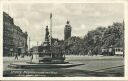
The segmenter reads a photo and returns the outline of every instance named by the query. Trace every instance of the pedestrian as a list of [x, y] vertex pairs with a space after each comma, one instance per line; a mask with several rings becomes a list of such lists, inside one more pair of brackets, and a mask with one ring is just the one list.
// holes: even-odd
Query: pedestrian
[[89, 50], [88, 55], [91, 56], [92, 56], [92, 54], [91, 50]]
[[31, 63], [33, 59], [33, 56], [32, 51], [30, 51]]
[[13, 49], [10, 49], [10, 55], [13, 56]]
[[18, 60], [18, 53], [15, 53], [15, 59]]

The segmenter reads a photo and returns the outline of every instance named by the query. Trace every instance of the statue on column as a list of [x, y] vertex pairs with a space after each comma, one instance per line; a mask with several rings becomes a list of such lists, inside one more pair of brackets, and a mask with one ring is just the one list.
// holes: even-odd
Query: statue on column
[[46, 30], [45, 37], [45, 41], [48, 41], [49, 43], [49, 31], [48, 26], [46, 26]]

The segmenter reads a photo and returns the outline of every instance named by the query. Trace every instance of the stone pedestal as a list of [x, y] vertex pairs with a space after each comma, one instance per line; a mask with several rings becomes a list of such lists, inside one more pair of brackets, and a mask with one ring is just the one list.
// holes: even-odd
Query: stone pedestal
[[33, 57], [32, 62], [35, 63], [39, 63], [39, 55], [37, 54], [33, 54]]

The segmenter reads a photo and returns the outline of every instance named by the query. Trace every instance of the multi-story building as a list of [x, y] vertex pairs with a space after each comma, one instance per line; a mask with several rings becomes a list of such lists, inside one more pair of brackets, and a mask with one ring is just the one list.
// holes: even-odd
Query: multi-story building
[[13, 22], [13, 18], [12, 18], [7, 14], [4, 12], [3, 13], [3, 51], [4, 49], [3, 54], [6, 56], [10, 54], [10, 51], [13, 51], [13, 45], [14, 47], [13, 40], [13, 29], [14, 23]]
[[68, 20], [66, 26], [65, 24], [64, 35], [64, 40], [66, 40], [71, 37], [71, 28], [72, 30], [70, 23], [69, 25], [69, 21]]
[[13, 21], [13, 17], [12, 19], [7, 13], [3, 12], [3, 56], [12, 56], [14, 53], [19, 52], [21, 53], [19, 54], [21, 54], [26, 52], [28, 48], [27, 43], [27, 36], [28, 38], [27, 32], [24, 33], [20, 28], [20, 27], [15, 25]]
[[13, 37], [14, 47], [14, 51], [20, 53], [21, 54], [25, 54], [26, 53], [28, 48], [27, 43], [27, 39], [28, 35], [26, 31], [25, 34], [20, 28], [19, 26], [14, 25], [13, 32]]

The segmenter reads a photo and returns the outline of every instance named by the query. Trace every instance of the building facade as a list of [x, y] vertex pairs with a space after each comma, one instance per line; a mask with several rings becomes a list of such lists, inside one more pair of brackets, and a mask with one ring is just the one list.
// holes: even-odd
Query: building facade
[[26, 53], [28, 48], [27, 41], [28, 36], [27, 32], [23, 32], [20, 28], [19, 26], [14, 25], [13, 32], [13, 37], [14, 47], [14, 51], [19, 53], [20, 54], [25, 54]]
[[15, 54], [15, 53], [24, 54], [26, 53], [28, 48], [27, 41], [28, 36], [27, 32], [23, 32], [20, 27], [15, 25], [13, 22], [13, 18], [10, 17], [7, 13], [3, 12], [3, 56], [11, 56]]
[[13, 22], [13, 18], [12, 18], [7, 14], [4, 12], [3, 13], [3, 52], [4, 56], [6, 56], [10, 54], [10, 51], [13, 51], [14, 44], [13, 43], [13, 29], [14, 23]]
[[103, 48], [101, 49], [102, 53], [102, 55], [107, 56], [114, 56], [112, 55], [123, 56], [124, 55], [123, 48], [124, 47], [115, 47], [109, 46], [111, 47]]
[[64, 40], [66, 40], [71, 37], [71, 32], [72, 28], [70, 24], [69, 25], [69, 21], [68, 20], [65, 26], [64, 33]]

